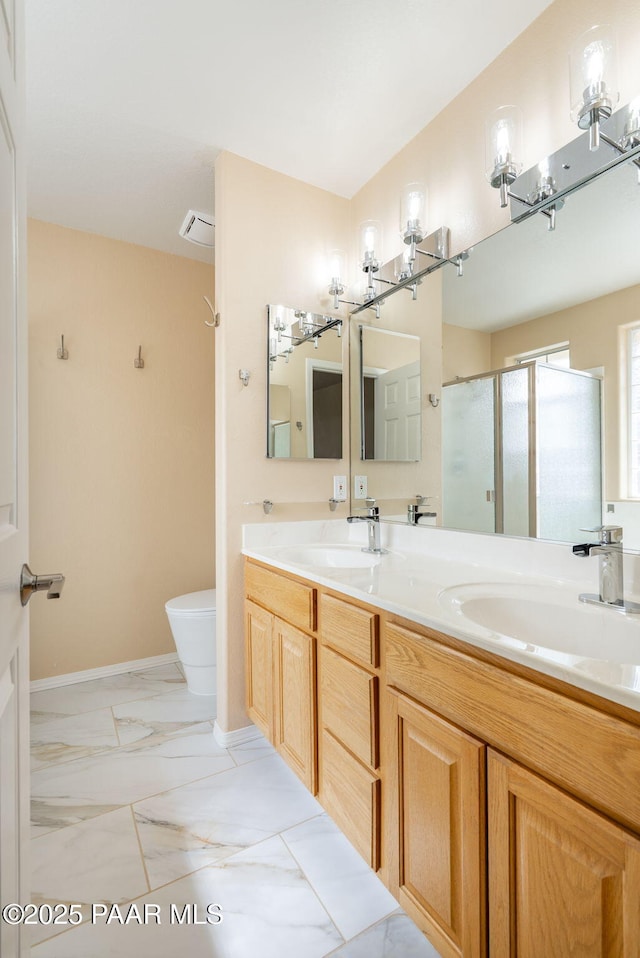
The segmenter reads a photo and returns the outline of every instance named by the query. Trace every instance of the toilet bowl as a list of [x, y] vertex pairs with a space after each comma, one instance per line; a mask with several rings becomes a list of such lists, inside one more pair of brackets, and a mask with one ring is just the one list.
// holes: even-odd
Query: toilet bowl
[[179, 658], [183, 668], [189, 691], [197, 695], [214, 695], [216, 691], [216, 589], [211, 589], [178, 596], [168, 601], [165, 607]]

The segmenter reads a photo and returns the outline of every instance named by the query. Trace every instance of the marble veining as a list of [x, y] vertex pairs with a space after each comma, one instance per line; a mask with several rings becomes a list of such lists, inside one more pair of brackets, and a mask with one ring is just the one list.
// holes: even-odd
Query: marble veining
[[62, 763], [77, 758], [86, 758], [121, 744], [116, 730], [113, 713], [109, 707], [76, 715], [70, 715], [33, 725], [31, 732], [31, 766], [33, 770], [50, 765]]
[[171, 691], [184, 686], [184, 679], [181, 672], [174, 663], [145, 670], [106, 677], [52, 689], [35, 692], [31, 694], [31, 721], [32, 725], [69, 715], [77, 714], [157, 695], [163, 692]]
[[50, 829], [90, 818], [116, 807], [138, 801], [176, 786], [204, 778], [235, 766], [233, 758], [214, 741], [211, 722], [195, 725], [166, 736], [158, 736], [142, 747], [138, 745], [125, 746], [94, 756], [40, 769], [32, 774], [32, 820], [41, 829]]
[[210, 780], [201, 780], [133, 805], [141, 844], [152, 885], [157, 885], [174, 880], [205, 865], [226, 857], [320, 813], [321, 809], [315, 799], [306, 791], [277, 754], [236, 768], [216, 780], [214, 789]]
[[122, 744], [133, 743], [155, 735], [166, 735], [185, 728], [198, 722], [214, 720], [216, 712], [216, 696], [197, 696], [190, 693], [183, 685], [181, 688], [140, 700], [117, 705], [112, 708], [119, 739]]

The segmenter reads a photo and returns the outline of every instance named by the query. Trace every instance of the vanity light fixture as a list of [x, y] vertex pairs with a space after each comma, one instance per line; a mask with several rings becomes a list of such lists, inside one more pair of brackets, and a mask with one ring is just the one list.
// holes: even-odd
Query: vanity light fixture
[[346, 260], [344, 252], [339, 249], [334, 249], [329, 252], [328, 258], [329, 260], [329, 283], [328, 290], [329, 294], [333, 296], [333, 308], [337, 310], [339, 307], [339, 298], [345, 291], [344, 277], [346, 272], [345, 264]]
[[[535, 205], [552, 197], [557, 191], [554, 179], [550, 174], [549, 165], [549, 159], [547, 157], [538, 164], [539, 176], [536, 186], [533, 192], [529, 195], [528, 200], [531, 205]], [[556, 203], [545, 208], [544, 212], [549, 217], [548, 226], [549, 231], [555, 230], [555, 222], [556, 212], [563, 207], [564, 201], [560, 198]]]
[[422, 242], [426, 234], [426, 188], [423, 182], [413, 182], [406, 185], [402, 191], [400, 205], [400, 233], [404, 243], [409, 247], [408, 261], [412, 269], [416, 254], [416, 245]]
[[269, 304], [267, 308], [269, 328], [268, 344], [269, 348], [269, 367], [272, 372], [275, 364], [282, 357], [287, 365], [294, 349], [306, 342], [313, 341], [314, 347], [318, 349], [318, 341], [323, 334], [332, 329], [341, 337], [343, 320], [332, 316], [313, 313], [302, 309]]
[[522, 114], [518, 107], [511, 105], [505, 105], [498, 108], [487, 120], [485, 133], [486, 175], [492, 187], [500, 190], [500, 207], [505, 208], [508, 204], [508, 189], [522, 169]]
[[591, 28], [579, 37], [572, 46], [569, 56], [570, 68], [571, 118], [583, 130], [589, 130], [589, 151], [598, 150], [600, 143], [600, 122], [610, 117], [618, 101], [616, 41], [612, 27], [608, 25], [598, 25]]
[[367, 220], [360, 225], [360, 261], [362, 270], [365, 274], [367, 281], [367, 287], [364, 293], [364, 301], [367, 302], [375, 298], [376, 292], [373, 283], [374, 275], [380, 268], [379, 252], [381, 247], [382, 228], [380, 222], [373, 220]]

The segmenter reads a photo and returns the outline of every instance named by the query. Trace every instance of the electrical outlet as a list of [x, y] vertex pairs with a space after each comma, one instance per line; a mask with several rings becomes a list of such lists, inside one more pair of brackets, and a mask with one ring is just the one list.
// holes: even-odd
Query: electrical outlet
[[356, 475], [354, 478], [354, 499], [367, 499], [367, 476]]
[[345, 501], [347, 494], [347, 480], [346, 476], [333, 476], [333, 499], [339, 501]]

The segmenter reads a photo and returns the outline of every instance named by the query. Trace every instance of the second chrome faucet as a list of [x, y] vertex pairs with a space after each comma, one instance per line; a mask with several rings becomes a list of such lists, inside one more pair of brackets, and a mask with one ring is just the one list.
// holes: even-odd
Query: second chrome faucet
[[599, 555], [599, 594], [585, 593], [578, 595], [581, 602], [602, 605], [627, 613], [640, 613], [640, 603], [625, 601], [624, 592], [622, 535], [623, 529], [619, 526], [608, 526], [604, 525], [582, 531], [598, 533], [600, 540], [596, 543], [584, 543], [573, 546], [573, 554], [582, 557], [593, 555]]

